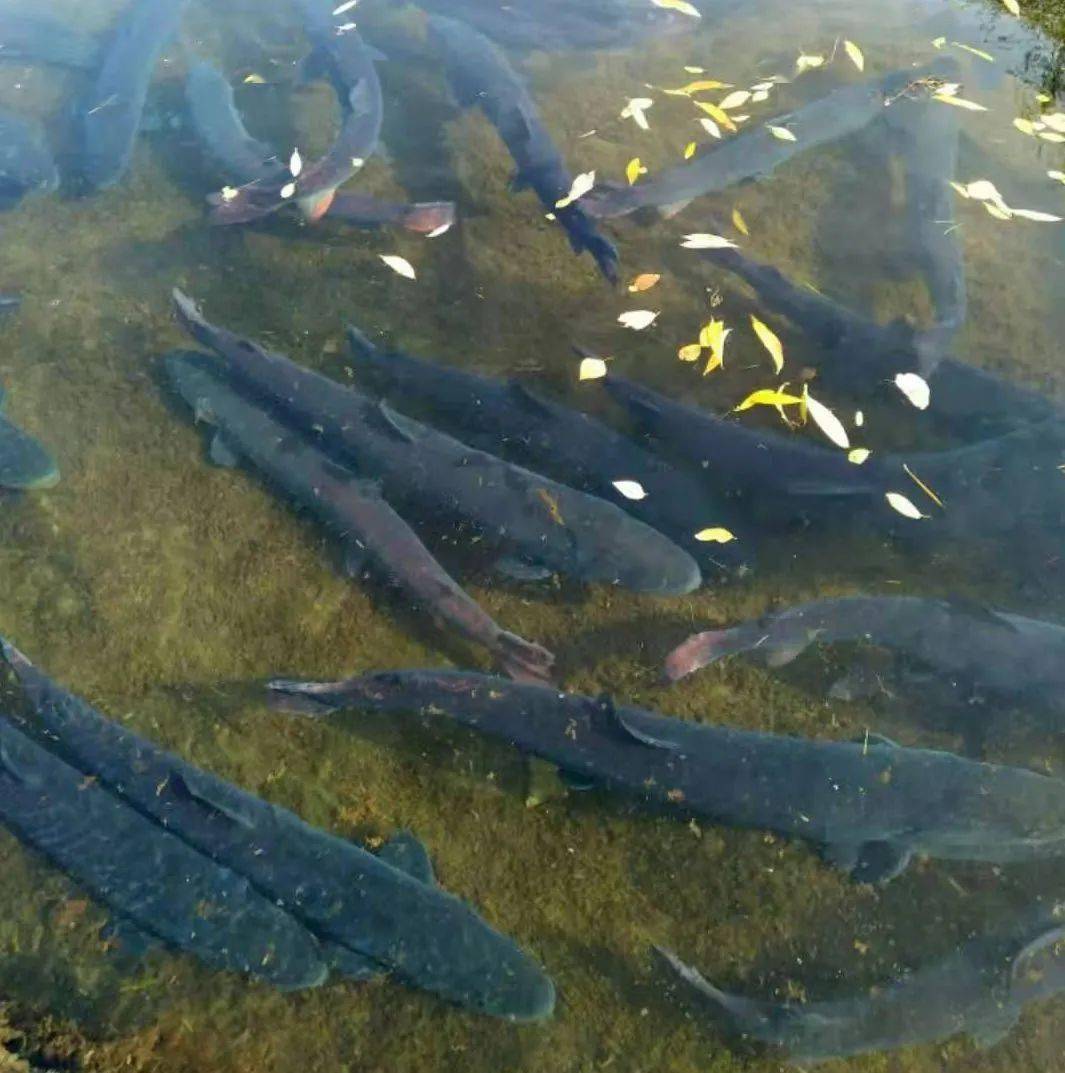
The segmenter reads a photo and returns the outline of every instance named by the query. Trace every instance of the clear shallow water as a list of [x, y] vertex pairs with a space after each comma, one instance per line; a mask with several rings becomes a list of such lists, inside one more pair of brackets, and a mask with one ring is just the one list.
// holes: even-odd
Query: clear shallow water
[[[522, 374], [562, 401], [617, 419], [596, 383], [577, 384], [572, 342], [612, 357], [615, 371], [718, 413], [776, 379], [746, 320], [756, 310], [782, 337], [788, 375], [814, 363], [816, 345], [767, 312], [734, 279], [678, 245], [684, 233], [723, 231], [753, 256], [880, 320], [931, 312], [908, 247], [897, 181], [875, 130], [795, 159], [765, 181], [698, 200], [673, 221], [608, 221], [626, 282], [642, 271], [663, 275], [649, 293], [611, 291], [588, 257], [574, 257], [531, 195], [509, 193], [510, 158], [481, 114], [457, 111], [414, 9], [364, 3], [359, 26], [384, 53], [386, 159], [373, 158], [352, 188], [384, 197], [457, 201], [460, 225], [439, 238], [280, 219], [242, 229], [209, 228], [202, 198], [224, 182], [184, 120], [181, 85], [189, 52], [215, 61], [229, 75], [253, 133], [313, 159], [332, 139], [330, 90], [239, 83], [251, 72], [286, 84], [303, 48], [298, 14], [283, 3], [220, 14], [194, 3], [157, 69], [131, 168], [114, 188], [90, 197], [32, 196], [4, 215], [0, 289], [22, 292], [22, 309], [5, 320], [0, 371], [10, 417], [49, 446], [63, 474], [57, 487], [2, 502], [0, 628], [58, 681], [146, 736], [325, 829], [372, 844], [407, 826], [429, 846], [442, 883], [540, 959], [559, 989], [556, 1016], [540, 1026], [508, 1027], [384, 980], [286, 995], [164, 952], [127, 962], [101, 948], [103, 909], [7, 834], [0, 841], [0, 994], [39, 1064], [95, 1069], [777, 1069], [781, 1062], [733, 1047], [650, 952], [660, 943], [725, 987], [758, 997], [822, 998], [850, 994], [945, 955], [957, 943], [1062, 890], [1061, 861], [1009, 866], [926, 861], [883, 888], [860, 887], [823, 865], [805, 844], [652, 813], [617, 794], [568, 795], [529, 810], [527, 767], [514, 750], [447, 726], [355, 712], [324, 725], [268, 711], [259, 684], [275, 674], [328, 678], [382, 668], [490, 665], [383, 588], [342, 577], [335, 543], [243, 472], [210, 468], [187, 411], [164, 395], [158, 355], [186, 342], [168, 308], [175, 284], [203, 303], [206, 316], [342, 381], [350, 376], [342, 329], [347, 320], [413, 354], [489, 374]], [[825, 687], [849, 667], [850, 652], [811, 655], [785, 675], [734, 659], [667, 688], [659, 679], [662, 657], [693, 630], [726, 625], [816, 597], [861, 592], [957, 595], [1048, 620], [1061, 620], [1060, 532], [1048, 526], [1060, 476], [1050, 464], [1019, 501], [1048, 507], [1032, 521], [1007, 497], [1002, 528], [973, 525], [975, 539], [906, 552], [874, 532], [812, 527], [761, 539], [756, 569], [734, 584], [664, 599], [568, 582], [517, 585], [495, 579], [479, 549], [419, 518], [420, 530], [478, 602], [506, 627], [555, 649], [561, 686], [707, 722], [824, 739], [884, 732], [906, 744], [965, 750], [965, 738], [885, 702], [828, 702]], [[1012, 118], [1035, 115], [1042, 68], [1025, 55], [1053, 52], [992, 6], [827, 4], [746, 6], [708, 12], [696, 31], [606, 52], [534, 52], [517, 64], [570, 168], [618, 180], [634, 155], [654, 174], [677, 162], [687, 141], [708, 142], [689, 100], [652, 93], [648, 132], [617, 116], [628, 98], [705, 76], [743, 86], [793, 71], [797, 52], [829, 55], [838, 36], [859, 43], [869, 77], [934, 57], [937, 36], [990, 51], [994, 65], [959, 50], [964, 95], [989, 111], [962, 113], [957, 182], [991, 179], [1009, 204], [1061, 215], [1065, 193], [1045, 172], [1065, 169], [1063, 147], [1015, 131]], [[953, 354], [1051, 397], [1060, 398], [1062, 225], [994, 219], [970, 200], [955, 203], [970, 303]], [[851, 1069], [1059, 1069], [1065, 1027], [1060, 999], [1030, 1009], [1004, 1044], [979, 1053], [964, 1038], [846, 1062]], [[841, 417], [865, 411], [864, 443], [874, 450], [942, 448], [958, 441], [871, 382], [868, 393], [823, 395]], [[65, 175], [72, 169], [64, 111], [81, 82], [56, 68], [3, 68], [0, 105], [44, 121]], [[835, 59], [749, 109], [752, 125], [861, 77], [838, 49]], [[1013, 732], [1013, 712], [984, 757], [1060, 774], [1060, 735]], [[731, 328], [724, 369], [705, 377], [675, 356], [708, 319], [708, 290]], [[109, 26], [122, 5], [56, 6], [51, 13], [91, 33]], [[615, 317], [639, 307], [660, 311], [650, 330], [626, 332]], [[377, 255], [402, 254], [416, 267], [416, 282], [392, 274]], [[752, 233], [743, 239], [726, 220], [737, 207]], [[933, 681], [911, 708], [939, 704]]]

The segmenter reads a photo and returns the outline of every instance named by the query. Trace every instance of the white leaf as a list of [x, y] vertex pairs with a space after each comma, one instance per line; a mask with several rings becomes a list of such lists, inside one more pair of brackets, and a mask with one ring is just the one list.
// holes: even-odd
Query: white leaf
[[1035, 210], [1017, 209], [1015, 208], [1011, 210], [1013, 216], [1022, 218], [1038, 222], [1061, 222], [1063, 217]]
[[298, 148], [292, 151], [289, 163], [289, 169], [293, 178], [298, 177], [302, 170], [303, 164]]
[[795, 134], [787, 128], [775, 125], [767, 124], [767, 128], [774, 137], [780, 140], [792, 142], [796, 142], [797, 138]]
[[432, 239], [440, 236], [450, 230], [452, 223], [448, 221], [435, 228], [426, 234], [426, 238]]
[[694, 18], [701, 18], [701, 12], [693, 5], [685, 0], [651, 0], [655, 5], [661, 8], [677, 11]]
[[1016, 16], [1020, 16], [1020, 8], [1018, 0], [1002, 0], [1004, 7], [1012, 14]]
[[1045, 114], [1040, 117], [1045, 126], [1060, 133], [1065, 133], [1065, 112], [1059, 112], [1057, 113]]
[[838, 418], [830, 409], [819, 402], [807, 393], [806, 400], [807, 411], [814, 422], [829, 440], [839, 447], [846, 449], [850, 447], [849, 437], [844, 427]]
[[714, 249], [737, 248], [736, 244], [723, 236], [705, 233], [695, 233], [684, 236], [684, 240], [681, 244], [683, 248], [694, 249]]
[[926, 518], [910, 500], [900, 493], [894, 492], [886, 492], [885, 497], [889, 505], [899, 513], [908, 518], [916, 520]]
[[631, 500], [641, 500], [646, 497], [647, 493], [639, 482], [632, 480], [620, 480], [612, 482], [614, 486], [620, 494]]
[[580, 381], [598, 379], [605, 376], [607, 372], [607, 366], [603, 359], [596, 357], [585, 357], [580, 363], [578, 377]]
[[748, 102], [751, 97], [751, 92], [744, 90], [736, 90], [729, 94], [719, 102], [719, 107], [725, 110], [737, 108]]
[[862, 427], [864, 424], [864, 416], [863, 412], [859, 410], [855, 412], [854, 419], [854, 423], [856, 427]]
[[408, 260], [398, 255], [379, 255], [381, 260], [389, 267], [398, 274], [411, 280], [416, 278], [415, 270]]
[[555, 208], [564, 208], [586, 194], [594, 187], [596, 174], [594, 170], [589, 172], [578, 174], [573, 180], [569, 192], [555, 203]]
[[658, 311], [642, 310], [632, 310], [621, 313], [617, 319], [622, 326], [634, 330], [642, 330], [653, 324], [659, 315]]
[[721, 139], [722, 135], [719, 126], [712, 119], [708, 118], [700, 118], [698, 121], [708, 133], [715, 138]]
[[332, 11], [332, 16], [339, 16], [354, 8], [358, 2], [358, 0], [346, 0]]
[[292, 198], [296, 190], [296, 185], [292, 181], [282, 186], [279, 192], [280, 196], [284, 199]]
[[847, 456], [849, 462], [856, 465], [862, 465], [869, 457], [871, 452], [866, 448], [852, 448], [849, 452]]
[[1046, 175], [1051, 179], [1065, 184], [1065, 172], [1054, 170], [1048, 170]]
[[735, 535], [731, 531], [724, 527], [709, 527], [701, 530], [693, 535], [697, 541], [703, 542], [720, 543], [726, 543], [736, 539]]
[[620, 114], [622, 118], [632, 118], [637, 126], [644, 130], [649, 130], [649, 125], [644, 112], [653, 105], [653, 100], [649, 98], [633, 98], [628, 101]]
[[930, 400], [930, 389], [928, 383], [919, 375], [912, 372], [904, 372], [896, 375], [894, 382], [896, 386], [916, 408], [923, 410], [928, 407]]

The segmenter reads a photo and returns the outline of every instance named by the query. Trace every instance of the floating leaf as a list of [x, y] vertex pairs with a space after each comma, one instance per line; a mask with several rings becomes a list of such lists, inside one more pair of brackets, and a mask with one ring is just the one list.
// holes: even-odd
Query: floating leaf
[[770, 133], [776, 138], [783, 141], [796, 142], [797, 138], [795, 134], [787, 128], [775, 125], [767, 124], [766, 126]]
[[359, 0], [346, 0], [332, 11], [332, 15], [335, 17], [343, 14], [355, 7]]
[[1002, 0], [1003, 6], [1012, 14], [1016, 16], [1020, 16], [1020, 8], [1018, 0]]
[[632, 310], [621, 313], [617, 319], [622, 326], [634, 330], [642, 330], [653, 324], [659, 315], [659, 311], [641, 310]]
[[858, 45], [849, 40], [843, 40], [843, 46], [848, 56], [852, 62], [859, 71], [864, 71], [865, 61], [863, 52]]
[[705, 233], [695, 233], [684, 236], [681, 247], [691, 249], [714, 249], [737, 248], [735, 243], [723, 236]]
[[920, 512], [916, 506], [905, 496], [900, 493], [891, 491], [884, 494], [889, 505], [900, 514], [908, 518], [916, 520], [929, 517]]
[[1059, 112], [1058, 113], [1046, 114], [1042, 115], [1041, 119], [1044, 124], [1052, 130], [1065, 134], [1065, 113]]
[[647, 173], [647, 168], [642, 165], [640, 159], [637, 157], [631, 159], [626, 166], [625, 171], [626, 177], [630, 185], [634, 184], [639, 176]]
[[720, 126], [731, 132], [735, 132], [737, 129], [733, 120], [727, 113], [718, 106], [710, 102], [694, 101], [695, 105], [706, 113]]
[[555, 203], [555, 209], [565, 208], [586, 194], [594, 187], [596, 174], [594, 170], [589, 172], [578, 174], [573, 180], [569, 192]]
[[695, 74], [699, 74], [704, 73], [704, 68], [697, 66], [686, 66], [682, 69], [684, 69], [686, 73]]
[[870, 457], [870, 453], [869, 449], [860, 447], [851, 449], [848, 453], [847, 458], [849, 462], [858, 465], [862, 464]]
[[223, 202], [228, 203], [238, 196], [239, 191], [235, 188], [228, 186], [224, 186], [220, 193]]
[[702, 347], [710, 350], [711, 354], [706, 367], [704, 368], [703, 375], [707, 375], [714, 370], [723, 366], [724, 350], [725, 343], [732, 330], [725, 327], [724, 322], [713, 317], [710, 322], [701, 329], [699, 336], [699, 342]]
[[266, 84], [266, 80], [261, 75], [254, 73], [249, 73], [243, 80], [244, 84], [254, 84], [259, 85]]
[[627, 288], [630, 293], [636, 293], [648, 290], [655, 286], [661, 280], [661, 275], [656, 273], [641, 273], [634, 278]]
[[854, 421], [855, 427], [863, 427], [864, 423], [864, 416], [863, 412], [859, 410], [855, 412]]
[[298, 177], [302, 170], [303, 164], [298, 148], [295, 148], [290, 156], [289, 167], [290, 172], [293, 178]]
[[[685, 160], [691, 159], [694, 155], [698, 146], [694, 141], [689, 143], [684, 147], [683, 156]], [[702, 122], [711, 122], [713, 121], [705, 120]], [[717, 136], [720, 137], [720, 133], [719, 130]]]
[[809, 395], [808, 389], [804, 386], [804, 398], [807, 412], [809, 416], [828, 439], [836, 445], [847, 450], [850, 446], [849, 438], [843, 425], [835, 414], [827, 407]]
[[1056, 144], [1060, 144], [1065, 143], [1065, 134], [1049, 131], [1039, 132], [1038, 137], [1046, 141]]
[[774, 365], [775, 371], [779, 374], [783, 368], [784, 358], [782, 344], [774, 332], [765, 324], [752, 314], [750, 320], [753, 329], [758, 338], [770, 355]]
[[286, 199], [290, 198], [295, 194], [296, 188], [296, 184], [293, 182], [289, 182], [281, 187], [279, 193], [281, 198]]
[[985, 51], [963, 43], [952, 41], [951, 44], [956, 47], [972, 54], [988, 62], [995, 62], [993, 56]]
[[718, 107], [724, 110], [728, 110], [737, 108], [748, 102], [751, 97], [750, 91], [744, 90], [737, 90], [729, 94], [718, 103]]
[[638, 481], [624, 479], [612, 482], [614, 486], [622, 496], [631, 500], [642, 500], [647, 494], [643, 487]]
[[655, 5], [661, 8], [671, 10], [675, 10], [683, 14], [696, 18], [701, 18], [701, 12], [693, 5], [685, 0], [651, 0]]
[[930, 400], [930, 391], [928, 383], [918, 374], [911, 372], [904, 372], [896, 375], [894, 379], [895, 385], [902, 393], [916, 408], [923, 410], [928, 407]]
[[628, 102], [619, 115], [623, 118], [632, 118], [638, 127], [644, 130], [649, 130], [649, 125], [645, 113], [653, 104], [653, 100], [649, 98], [632, 98]]
[[723, 527], [713, 527], [703, 529], [693, 535], [697, 541], [703, 542], [720, 543], [726, 543], [736, 539], [735, 535], [729, 530]]
[[[711, 79], [692, 81], [685, 86], [674, 89], [663, 89], [666, 94], [677, 96], [690, 96], [695, 93], [727, 88], [731, 88], [731, 84]], [[698, 68], [691, 73], [699, 73]]]
[[937, 504], [940, 508], [944, 508], [943, 502], [930, 487], [926, 484], [911, 470], [907, 464], [903, 463], [903, 469], [925, 494]]
[[401, 256], [397, 255], [379, 255], [381, 260], [389, 267], [398, 274], [411, 280], [416, 279], [416, 273], [411, 263]]
[[942, 49], [946, 44], [946, 38], [942, 36], [937, 38], [932, 41], [933, 47], [937, 49]]
[[1029, 119], [1021, 117], [1017, 117], [1012, 121], [1014, 127], [1023, 133], [1034, 136], [1036, 132], [1035, 124]]
[[967, 187], [963, 184], [962, 184], [952, 180], [948, 183], [959, 195], [967, 199], [970, 197]]
[[[708, 133], [715, 138], [721, 139], [722, 135], [719, 127], [711, 118], [700, 118], [699, 122]], [[690, 143], [693, 147], [696, 143]], [[694, 147], [692, 150], [694, 154]]]
[[764, 89], [760, 90], [753, 90], [751, 98], [751, 103], [762, 103], [768, 99], [769, 95], [769, 91]]
[[732, 222], [736, 229], [744, 235], [748, 237], [750, 233], [746, 222], [739, 209], [734, 207], [731, 216]]
[[701, 355], [703, 347], [697, 342], [681, 346], [678, 350], [678, 358], [683, 361], [688, 362], [696, 361]]
[[801, 73], [807, 70], [819, 68], [824, 64], [826, 58], [822, 55], [812, 55], [802, 54], [797, 58], [796, 65], [797, 72]]
[[778, 389], [760, 389], [751, 393], [739, 404], [734, 408], [733, 412], [741, 412], [757, 406], [771, 406], [778, 409], [784, 406], [793, 405], [803, 405], [803, 400], [800, 396], [792, 395]]
[[1063, 217], [1035, 210], [1017, 209], [1011, 210], [1013, 216], [1022, 218], [1037, 222], [1061, 222]]
[[1054, 170], [1048, 170], [1047, 173], [1048, 177], [1054, 180], [1065, 184], [1065, 172]]
[[598, 379], [604, 377], [607, 372], [606, 362], [602, 359], [598, 357], [584, 357], [580, 363], [578, 373], [578, 377], [581, 381]]
[[949, 104], [964, 109], [974, 111], [987, 111], [986, 107], [975, 102], [942, 92], [932, 93], [932, 99], [944, 103]]

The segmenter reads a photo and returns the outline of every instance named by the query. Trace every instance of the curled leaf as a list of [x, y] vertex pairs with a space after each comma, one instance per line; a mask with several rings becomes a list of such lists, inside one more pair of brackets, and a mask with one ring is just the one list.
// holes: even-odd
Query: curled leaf
[[802, 405], [803, 399], [799, 396], [790, 394], [778, 389], [759, 389], [750, 394], [734, 408], [733, 412], [741, 412], [757, 406], [771, 406], [775, 408], [792, 405]]
[[739, 209], [734, 207], [731, 216], [732, 222], [738, 231], [744, 235], [749, 237], [750, 233], [746, 222]]
[[945, 505], [935, 492], [912, 471], [908, 465], [904, 463], [903, 468], [907, 474], [927, 496], [941, 508]]
[[655, 5], [664, 9], [674, 10], [694, 18], [701, 18], [701, 12], [693, 5], [685, 0], [651, 0]]
[[618, 323], [627, 328], [634, 330], [642, 330], [653, 324], [659, 315], [658, 311], [642, 310], [632, 310], [621, 313], [618, 317]]
[[904, 372], [896, 375], [894, 379], [895, 385], [910, 402], [917, 408], [923, 410], [928, 407], [930, 400], [930, 389], [928, 383], [918, 374], [911, 372]]
[[801, 73], [807, 70], [819, 68], [824, 64], [826, 58], [822, 55], [818, 55], [800, 54], [796, 62], [796, 72]]
[[411, 263], [401, 256], [397, 255], [379, 255], [381, 260], [389, 267], [399, 275], [411, 280], [416, 279], [416, 273]]
[[703, 529], [694, 534], [694, 538], [698, 541], [702, 542], [721, 543], [726, 543], [736, 539], [735, 535], [729, 530], [723, 527], [712, 527]]
[[770, 355], [774, 365], [775, 372], [779, 374], [783, 368], [784, 362], [783, 348], [779, 339], [773, 331], [759, 319], [752, 314], [750, 318], [751, 324], [756, 335]]
[[647, 493], [641, 484], [634, 480], [624, 479], [612, 482], [613, 485], [621, 495], [631, 500], [641, 500], [646, 497]]
[[[730, 84], [711, 79], [704, 79], [691, 82], [684, 86], [673, 89], [666, 89], [662, 91], [668, 94], [678, 96], [690, 96], [695, 93], [727, 88], [731, 88]], [[694, 69], [684, 68], [692, 73], [701, 73], [701, 69]]]
[[634, 184], [639, 176], [647, 173], [647, 168], [642, 165], [640, 159], [637, 157], [631, 159], [626, 166], [625, 171], [626, 177], [630, 185]]
[[632, 118], [638, 127], [644, 130], [649, 130], [649, 125], [645, 113], [654, 103], [651, 98], [634, 98], [629, 100], [620, 113], [621, 118]]
[[578, 174], [573, 180], [569, 192], [555, 203], [555, 209], [565, 208], [586, 194], [594, 187], [596, 174], [594, 170], [589, 172]]
[[254, 84], [261, 85], [266, 84], [266, 80], [261, 75], [254, 73], [249, 73], [243, 80], [244, 84]]
[[915, 505], [905, 496], [898, 492], [890, 491], [884, 494], [889, 505], [897, 512], [905, 517], [915, 520], [929, 517], [921, 513]]

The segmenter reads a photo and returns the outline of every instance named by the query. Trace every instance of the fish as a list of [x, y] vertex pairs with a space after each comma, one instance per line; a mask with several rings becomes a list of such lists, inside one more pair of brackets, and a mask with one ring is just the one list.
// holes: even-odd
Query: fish
[[[421, 411], [437, 426], [483, 451], [495, 454], [595, 496], [615, 501], [627, 512], [669, 537], [697, 560], [704, 575], [746, 573], [754, 555], [734, 506], [722, 497], [711, 496], [698, 480], [671, 466], [595, 418], [542, 397], [518, 381], [491, 378], [396, 351], [382, 352], [358, 328], [348, 325], [348, 339], [357, 379], [392, 404]], [[712, 546], [695, 540], [695, 534], [711, 525], [726, 527], [739, 539]], [[624, 498], [613, 483], [620, 479], [636, 480], [648, 494], [638, 501]]]
[[0, 28], [0, 60], [10, 60], [21, 63], [43, 63], [83, 70], [92, 69], [96, 64], [100, 46], [95, 39], [72, 28], [68, 24], [39, 13], [18, 13], [5, 10]]
[[306, 220], [312, 222], [321, 219], [327, 212], [340, 186], [358, 172], [377, 149], [383, 117], [383, 97], [371, 51], [356, 30], [339, 31], [343, 18], [331, 14], [329, 4], [319, 0], [298, 0], [308, 34], [314, 47], [314, 59], [322, 64], [338, 95], [344, 116], [337, 138], [325, 156], [304, 166], [299, 175], [285, 174], [264, 179], [239, 188], [232, 196], [212, 195], [208, 198], [211, 208], [209, 219], [214, 224], [236, 224], [262, 218], [293, 202]]
[[1065, 781], [1018, 767], [983, 763], [943, 751], [904, 747], [874, 734], [856, 742], [799, 738], [683, 720], [617, 704], [606, 695], [596, 698], [470, 672], [413, 669], [375, 673], [332, 683], [275, 679], [268, 683], [271, 705], [321, 716], [344, 709], [448, 718], [557, 765], [569, 779], [631, 794], [654, 806], [686, 816], [699, 815], [726, 826], [763, 829], [818, 845], [824, 858], [863, 883], [883, 883], [902, 873], [914, 856], [1001, 863], [1065, 856]]
[[0, 293], [0, 316], [7, 315], [15, 312], [21, 307], [21, 295], [14, 293]]
[[694, 19], [678, 12], [654, 6], [645, 0], [593, 0], [577, 5], [561, 0], [524, 0], [503, 5], [487, 0], [419, 0], [419, 6], [428, 11], [461, 20], [508, 48], [523, 50], [541, 50], [551, 53], [574, 49], [619, 49], [657, 37], [690, 32]]
[[670, 216], [681, 210], [697, 197], [720, 192], [742, 182], [763, 179], [792, 158], [861, 130], [883, 114], [885, 107], [909, 92], [924, 92], [924, 80], [934, 78], [939, 69], [935, 62], [927, 67], [898, 70], [878, 79], [842, 86], [821, 98], [805, 104], [789, 114], [773, 119], [773, 125], [786, 127], [795, 137], [794, 141], [777, 138], [766, 125], [749, 128], [689, 161], [661, 171], [638, 184], [622, 187], [600, 187], [581, 200], [589, 215], [601, 219], [626, 215], [641, 209], [657, 209]]
[[582, 493], [481, 451], [392, 410], [387, 406], [206, 321], [190, 298], [175, 289], [174, 308], [179, 322], [198, 342], [222, 356], [232, 375], [258, 396], [272, 401], [305, 431], [317, 430], [323, 449], [343, 465], [380, 482], [383, 497], [404, 515], [457, 521], [470, 526], [505, 553], [497, 565], [501, 572], [525, 576], [552, 572], [661, 595], [683, 595], [701, 584], [700, 570], [692, 557], [664, 536], [607, 501]]
[[[274, 149], [249, 134], [235, 105], [233, 87], [219, 70], [205, 61], [198, 61], [190, 66], [186, 82], [186, 98], [194, 128], [205, 150], [229, 180], [242, 184], [287, 182], [291, 175]], [[454, 224], [456, 214], [454, 202], [396, 203], [358, 194], [336, 192], [324, 214], [331, 220], [342, 220], [355, 226], [370, 229], [391, 224], [421, 234], [445, 230]]]
[[549, 679], [554, 656], [547, 650], [501, 628], [440, 565], [403, 519], [384, 500], [377, 485], [338, 465], [297, 432], [286, 426], [224, 381], [220, 362], [211, 356], [187, 352], [171, 352], [164, 361], [172, 385], [198, 416], [216, 429], [210, 455], [217, 462], [233, 464], [241, 458], [266, 477], [269, 483], [321, 520], [344, 540], [346, 573], [359, 578], [368, 567], [407, 592], [416, 607], [425, 608], [441, 625], [452, 627], [462, 638], [482, 645], [497, 658], [508, 673], [543, 680]]
[[[818, 346], [805, 355], [818, 370], [818, 381], [831, 389], [863, 397], [875, 390], [884, 391], [898, 373], [916, 371], [926, 364], [927, 342], [912, 325], [901, 319], [882, 325], [805, 286], [798, 285], [773, 266], [756, 261], [738, 249], [702, 250], [703, 258], [746, 281], [770, 310], [785, 317]], [[1056, 404], [1045, 396], [990, 371], [948, 356], [940, 358], [928, 375], [930, 390], [929, 415], [955, 434], [969, 439], [999, 434], [1021, 425], [1044, 421], [1056, 412]], [[932, 104], [944, 112], [951, 109]]]
[[41, 128], [37, 123], [0, 108], [0, 211], [12, 208], [26, 195], [36, 192], [49, 192], [55, 190], [59, 181], [58, 170]]
[[376, 856], [348, 841], [311, 826], [288, 810], [269, 803], [189, 763], [114, 722], [41, 672], [5, 638], [0, 648], [30, 702], [38, 734], [102, 792], [106, 789], [169, 835], [240, 875], [253, 889], [319, 939], [323, 959], [342, 974], [364, 979], [384, 972], [465, 1007], [511, 1021], [533, 1021], [551, 1016], [555, 998], [554, 984], [538, 964], [509, 939], [490, 927], [469, 905], [439, 888], [426, 849], [409, 833], [400, 834]]
[[71, 877], [117, 916], [117, 934], [129, 936], [130, 946], [141, 945], [146, 935], [193, 955], [213, 968], [246, 973], [287, 991], [321, 985], [327, 974], [316, 940], [287, 913], [250, 887], [247, 880], [191, 848], [184, 841], [151, 821], [19, 731], [4, 713], [0, 713], [0, 821], [25, 843]]
[[149, 84], [160, 55], [177, 33], [188, 0], [132, 0], [120, 15], [112, 37], [102, 51], [101, 62], [92, 86], [82, 100], [78, 112], [80, 135], [80, 173], [88, 188], [98, 190], [110, 188], [122, 179], [129, 167], [137, 132], [140, 126]]
[[502, 52], [484, 35], [464, 23], [435, 14], [429, 18], [430, 37], [441, 58], [454, 96], [461, 107], [478, 106], [496, 129], [515, 162], [516, 172], [512, 185], [515, 191], [529, 186], [567, 234], [574, 253], [589, 252], [607, 281], [617, 284], [620, 262], [615, 246], [597, 231], [597, 227], [585, 211], [584, 198], [559, 208], [556, 203], [568, 195], [574, 180], [538, 113], [534, 100]]
[[982, 1048], [994, 1046], [1012, 1030], [1025, 1006], [1065, 991], [1065, 905], [1037, 903], [1007, 922], [962, 942], [943, 957], [859, 995], [800, 1002], [776, 1002], [751, 998], [719, 989], [671, 951], [658, 947], [658, 952], [695, 993], [731, 1035], [770, 1046], [793, 1064], [805, 1064], [947, 1039], [963, 1032]]
[[809, 647], [861, 641], [881, 647], [931, 669], [972, 702], [973, 696], [1018, 703], [1061, 713], [1065, 710], [1065, 627], [1055, 623], [986, 608], [975, 601], [925, 598], [916, 596], [855, 596], [822, 599], [772, 612], [767, 616], [724, 629], [694, 633], [667, 656], [665, 676], [674, 682], [731, 654], [747, 653], [774, 668], [790, 663]]
[[60, 474], [56, 462], [38, 440], [22, 430], [1, 412], [7, 395], [0, 384], [0, 489], [17, 490], [39, 490], [53, 487], [59, 482]]

